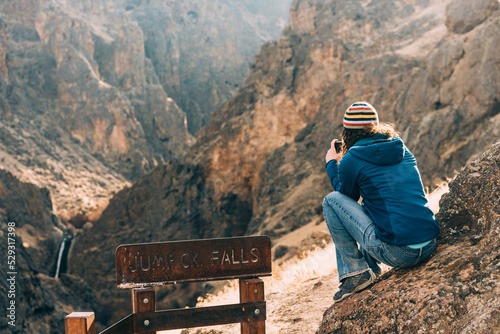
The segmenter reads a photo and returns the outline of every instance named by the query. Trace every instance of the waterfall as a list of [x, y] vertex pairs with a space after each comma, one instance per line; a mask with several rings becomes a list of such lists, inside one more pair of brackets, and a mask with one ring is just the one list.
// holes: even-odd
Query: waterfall
[[72, 235], [67, 233], [65, 233], [61, 241], [59, 248], [57, 260], [56, 264], [56, 268], [54, 276], [55, 278], [59, 278], [61, 271], [65, 272], [67, 266], [66, 262], [69, 249], [71, 243]]

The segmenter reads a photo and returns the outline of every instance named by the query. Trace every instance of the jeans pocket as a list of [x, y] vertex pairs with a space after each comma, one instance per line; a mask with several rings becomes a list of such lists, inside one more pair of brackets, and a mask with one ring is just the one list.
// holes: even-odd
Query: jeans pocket
[[413, 249], [403, 246], [397, 246], [384, 243], [383, 248], [383, 255], [387, 261], [386, 265], [387, 264], [395, 268], [412, 266], [418, 263], [420, 255], [420, 249]]

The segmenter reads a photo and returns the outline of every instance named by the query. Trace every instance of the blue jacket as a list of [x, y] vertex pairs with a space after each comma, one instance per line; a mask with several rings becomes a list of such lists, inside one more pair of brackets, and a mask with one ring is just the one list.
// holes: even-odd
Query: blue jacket
[[364, 199], [362, 205], [376, 225], [376, 233], [381, 240], [394, 245], [405, 245], [421, 243], [436, 237], [439, 233], [438, 225], [425, 197], [422, 183], [415, 158], [400, 138], [388, 139], [384, 134], [376, 134], [375, 136], [358, 141], [344, 156], [338, 166], [336, 160], [328, 161], [326, 168], [334, 189], [358, 201], [360, 196]]

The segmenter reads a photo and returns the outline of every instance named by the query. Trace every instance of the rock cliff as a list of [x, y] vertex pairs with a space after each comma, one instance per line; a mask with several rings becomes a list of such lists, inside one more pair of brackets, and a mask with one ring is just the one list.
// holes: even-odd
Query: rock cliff
[[129, 188], [118, 193], [93, 227], [77, 236], [75, 250], [70, 257], [70, 270], [91, 282], [96, 272], [106, 279], [92, 283], [95, 290], [112, 288], [114, 278], [112, 261], [115, 247], [121, 243], [200, 238], [259, 233], [277, 237], [321, 217], [321, 199], [332, 189], [324, 172], [324, 156], [332, 138], [340, 136], [343, 112], [355, 100], [368, 100], [378, 109], [381, 120], [395, 123], [407, 145], [417, 158], [424, 183], [431, 188], [444, 177], [451, 177], [468, 161], [500, 139], [500, 118], [499, 59], [500, 13], [497, 2], [487, 2], [483, 9], [468, 14], [478, 16], [468, 31], [456, 31], [454, 22], [466, 19], [457, 13], [456, 7], [467, 7], [467, 1], [444, 2], [440, 1], [333, 1], [295, 0], [292, 5], [289, 26], [278, 41], [265, 44], [256, 58], [249, 76], [233, 97], [213, 114], [210, 124], [198, 133], [196, 143], [188, 150], [184, 163], [175, 162], [161, 166]]
[[189, 131], [193, 134], [209, 122], [210, 113], [227, 101], [248, 75], [252, 61], [264, 42], [277, 39], [286, 23], [291, 0], [268, 1], [262, 0], [248, 0], [233, 2], [222, 1], [190, 0], [186, 1], [126, 1], [126, 8], [130, 14], [138, 23], [144, 34], [146, 55], [152, 62], [160, 82], [165, 90], [186, 113]]
[[240, 1], [234, 6], [225, 1], [182, 1], [100, 0], [83, 1], [69, 0], [22, 0], [0, 3], [0, 165], [22, 179], [48, 188], [61, 215], [70, 218], [80, 215], [84, 223], [88, 212], [105, 205], [111, 195], [157, 166], [172, 159], [180, 159], [192, 140], [187, 127], [194, 133], [204, 124], [215, 107], [227, 100], [249, 71], [249, 65], [263, 42], [278, 36], [285, 24], [290, 0], [277, 1], [266, 5], [265, 1]]
[[59, 209], [79, 209], [87, 211], [134, 179], [167, 160], [181, 157], [188, 144], [189, 139], [185, 123], [185, 115], [162, 88], [150, 62], [145, 55], [143, 34], [139, 27], [126, 17], [112, 16], [108, 9], [113, 1], [99, 1], [82, 3], [78, 1], [23, 1], [3, 3], [0, 7], [1, 33], [0, 54], [4, 55], [0, 60], [3, 75], [0, 81], [1, 118], [0, 139], [1, 165], [23, 179], [49, 188]]
[[[0, 169], [0, 248], [5, 257], [0, 274], [0, 303], [4, 308], [14, 306], [14, 313], [7, 311], [0, 320], [0, 333], [37, 333], [44, 334], [65, 332], [63, 319], [68, 312], [96, 309], [95, 297], [89, 288], [81, 278], [61, 273], [60, 279], [53, 278], [59, 244], [63, 236], [63, 226], [54, 214], [48, 190], [39, 188], [31, 184], [21, 182], [8, 172]], [[10, 253], [13, 258], [7, 259], [8, 249], [15, 253]], [[7, 260], [14, 262], [7, 266]], [[14, 315], [10, 319], [5, 315]], [[7, 323], [12, 321], [15, 327]]]
[[498, 264], [500, 256], [500, 243], [498, 237], [500, 226], [500, 143], [497, 143], [477, 160], [468, 164], [450, 185], [450, 191], [441, 199], [439, 212], [437, 218], [442, 231], [437, 249], [428, 262], [409, 269], [391, 270], [369, 289], [356, 294], [342, 302], [334, 305], [325, 312], [321, 326], [316, 333], [356, 333], [363, 332], [406, 333], [496, 333], [500, 331], [500, 293]]

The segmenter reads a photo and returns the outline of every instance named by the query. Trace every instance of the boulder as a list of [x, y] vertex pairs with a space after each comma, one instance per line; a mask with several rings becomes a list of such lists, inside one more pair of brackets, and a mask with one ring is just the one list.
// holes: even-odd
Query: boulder
[[324, 314], [322, 323], [316, 333], [357, 333], [361, 332], [408, 333], [496, 333], [500, 331], [500, 310], [498, 306], [500, 301], [500, 273], [498, 269], [498, 260], [500, 256], [500, 241], [498, 237], [500, 226], [500, 143], [496, 143], [477, 160], [464, 167], [459, 175], [449, 184], [450, 192], [442, 197], [437, 218], [441, 230], [436, 251], [426, 263], [411, 268], [392, 270], [386, 273], [370, 288], [354, 295], [328, 309]]
[[497, 0], [476, 0], [474, 1], [460, 0], [449, 2], [446, 8], [446, 26], [450, 32], [453, 32], [459, 34], [464, 34], [471, 30], [486, 19], [491, 13], [497, 9], [499, 5]]

